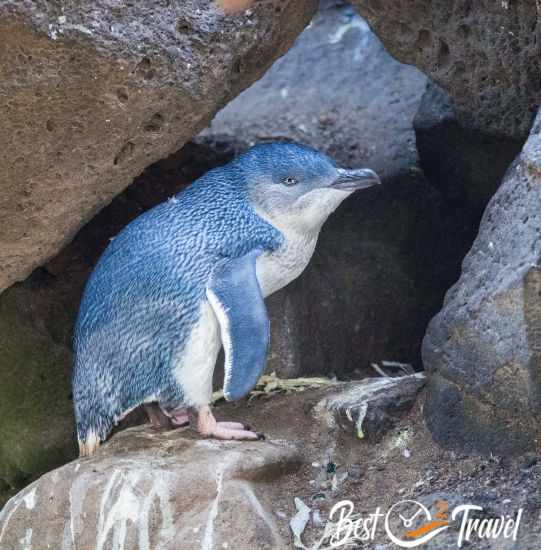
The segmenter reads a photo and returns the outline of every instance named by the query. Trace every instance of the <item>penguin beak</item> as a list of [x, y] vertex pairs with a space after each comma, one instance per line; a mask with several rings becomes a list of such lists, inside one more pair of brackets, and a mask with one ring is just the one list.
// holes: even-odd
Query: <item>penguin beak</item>
[[338, 176], [331, 185], [335, 188], [346, 191], [354, 191], [371, 187], [375, 185], [380, 185], [381, 181], [378, 175], [371, 169], [344, 169], [338, 168]]

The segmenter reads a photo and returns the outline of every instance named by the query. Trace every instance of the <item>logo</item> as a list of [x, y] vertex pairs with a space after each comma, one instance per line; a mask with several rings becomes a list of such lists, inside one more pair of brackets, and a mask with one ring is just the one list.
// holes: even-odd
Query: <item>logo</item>
[[350, 547], [361, 542], [379, 541], [385, 537], [399, 548], [411, 548], [420, 547], [444, 532], [455, 539], [456, 547], [461, 549], [464, 544], [481, 540], [510, 539], [516, 542], [523, 511], [521, 507], [515, 515], [492, 517], [486, 517], [481, 506], [470, 504], [463, 504], [456, 506], [451, 510], [447, 501], [440, 498], [428, 506], [416, 500], [402, 500], [392, 505], [385, 513], [378, 507], [371, 513], [363, 515], [355, 513], [353, 501], [343, 500], [335, 504], [330, 511], [323, 535], [311, 549], [306, 548], [298, 538], [295, 545], [306, 550], [329, 550]]
[[419, 546], [427, 542], [449, 527], [448, 514], [448, 504], [445, 500], [436, 501], [435, 505], [438, 511], [433, 518], [428, 508], [419, 502], [412, 500], [403, 500], [393, 505], [387, 512], [384, 525], [386, 533], [390, 540], [400, 547], [405, 548], [411, 548]]

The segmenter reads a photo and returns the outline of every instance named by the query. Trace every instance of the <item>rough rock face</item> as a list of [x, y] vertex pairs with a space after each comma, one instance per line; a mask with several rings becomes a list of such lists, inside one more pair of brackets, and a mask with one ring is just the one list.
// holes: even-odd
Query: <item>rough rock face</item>
[[206, 125], [220, 107], [263, 74], [272, 61], [285, 52], [313, 14], [317, 2], [273, 1], [258, 2], [250, 11], [228, 16], [213, 2], [195, 0], [179, 3], [133, 2], [123, 8], [110, 0], [76, 2], [62, 7], [59, 3], [0, 0], [0, 84], [2, 128], [0, 132], [0, 203], [3, 209], [0, 224], [0, 290], [27, 276], [31, 270], [48, 259], [73, 237], [74, 232], [121, 191], [149, 164], [174, 152]]
[[456, 106], [459, 119], [467, 128], [514, 139], [525, 139], [536, 109], [541, 102], [541, 4], [527, 0], [508, 1], [478, 0], [460, 0], [452, 2], [445, 0], [394, 0], [388, 3], [377, 0], [354, 0], [353, 4], [382, 40], [390, 53], [402, 62], [414, 64], [450, 93]]
[[294, 472], [302, 462], [299, 452], [291, 444], [267, 442], [246, 443], [199, 440], [188, 431], [180, 431], [158, 434], [147, 428], [134, 428], [116, 436], [92, 458], [73, 462], [44, 476], [14, 497], [0, 513], [0, 548], [17, 548], [22, 540], [25, 548], [42, 549], [108, 548], [169, 549], [187, 548], [280, 549], [287, 547], [276, 526], [276, 517], [266, 504], [265, 492], [283, 476]]
[[471, 251], [464, 260], [461, 278], [447, 294], [443, 309], [431, 322], [423, 346], [423, 361], [430, 374], [426, 417], [434, 434], [441, 443], [489, 452], [511, 453], [535, 446], [541, 425], [541, 212], [541, 114], [537, 119], [521, 154], [509, 169], [500, 188], [489, 204], [482, 220], [479, 234]]

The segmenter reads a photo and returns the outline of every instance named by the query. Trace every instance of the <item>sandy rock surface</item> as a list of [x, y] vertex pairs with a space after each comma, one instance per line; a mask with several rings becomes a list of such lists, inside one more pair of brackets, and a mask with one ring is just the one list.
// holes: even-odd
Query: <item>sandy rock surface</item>
[[272, 1], [257, 4], [249, 11], [227, 16], [216, 3], [194, 0], [180, 3], [134, 2], [122, 7], [112, 0], [84, 1], [63, 6], [56, 2], [0, 1], [0, 58], [0, 83], [2, 130], [0, 134], [0, 203], [3, 207], [0, 222], [0, 291], [22, 279], [71, 240], [77, 230], [128, 185], [149, 164], [177, 150], [207, 124], [218, 109], [261, 76], [275, 59], [284, 54], [315, 11], [316, 2]]

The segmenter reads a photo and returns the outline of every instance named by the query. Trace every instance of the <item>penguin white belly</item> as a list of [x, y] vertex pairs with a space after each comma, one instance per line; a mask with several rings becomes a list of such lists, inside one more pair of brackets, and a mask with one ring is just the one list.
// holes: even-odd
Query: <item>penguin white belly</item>
[[285, 286], [300, 275], [304, 270], [312, 257], [317, 241], [318, 233], [312, 234], [304, 234], [292, 231], [288, 232], [282, 231], [285, 241], [279, 249], [272, 253], [265, 253], [258, 257], [256, 264], [256, 271], [259, 284], [264, 297], [266, 297]]
[[212, 381], [216, 360], [222, 343], [218, 321], [208, 301], [204, 300], [201, 305], [199, 321], [194, 326], [183, 350], [179, 357], [175, 358], [174, 375], [184, 394], [184, 405], [197, 407], [209, 404], [212, 396]]

